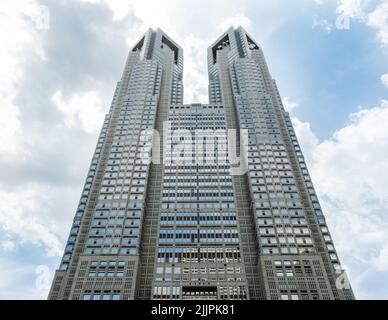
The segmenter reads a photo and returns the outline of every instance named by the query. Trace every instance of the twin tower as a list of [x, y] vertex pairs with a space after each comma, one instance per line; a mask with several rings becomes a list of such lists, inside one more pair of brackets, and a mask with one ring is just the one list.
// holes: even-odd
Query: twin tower
[[[59, 268], [56, 272], [48, 299], [104, 300], [153, 299], [280, 299], [284, 300], [325, 299], [354, 299], [353, 294], [337, 255], [289, 116], [285, 111], [275, 83], [270, 74], [261, 48], [244, 29], [231, 27], [208, 48], [209, 104], [183, 105], [183, 49], [161, 30], [148, 30], [129, 53], [122, 77], [116, 88], [109, 112], [105, 118]], [[209, 152], [206, 148], [191, 148], [195, 142], [191, 137], [172, 138], [163, 128], [167, 122], [171, 132], [208, 132], [204, 139], [224, 140], [217, 133], [233, 130], [241, 138], [241, 132], [247, 132], [243, 150], [245, 170], [239, 174], [231, 174], [233, 163], [219, 160], [230, 152], [218, 145]], [[183, 150], [183, 161], [143, 161], [147, 143], [141, 134], [148, 130], [157, 132], [161, 142], [158, 149], [163, 158]], [[212, 161], [196, 161], [210, 156]], [[235, 144], [241, 146], [240, 138]]]

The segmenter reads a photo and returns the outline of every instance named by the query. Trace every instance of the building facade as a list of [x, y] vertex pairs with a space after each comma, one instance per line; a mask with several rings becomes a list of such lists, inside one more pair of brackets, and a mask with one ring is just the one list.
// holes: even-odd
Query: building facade
[[182, 48], [159, 29], [148, 31], [137, 43], [129, 54], [121, 81], [117, 85], [110, 110], [105, 119], [59, 269], [55, 273], [48, 299], [108, 300], [125, 299], [354, 299], [353, 294], [338, 258], [288, 114], [284, 109], [276, 84], [271, 77], [261, 49], [244, 29], [231, 27], [208, 48], [209, 104], [184, 105], [182, 80], [183, 62]]

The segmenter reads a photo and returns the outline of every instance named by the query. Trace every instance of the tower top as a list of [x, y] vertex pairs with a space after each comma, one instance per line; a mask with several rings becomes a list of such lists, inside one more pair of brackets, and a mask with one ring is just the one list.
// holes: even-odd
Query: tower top
[[166, 46], [171, 49], [174, 53], [174, 60], [175, 64], [178, 64], [180, 60], [183, 60], [183, 49], [170, 37], [162, 30], [159, 28], [155, 29], [149, 28], [141, 38], [137, 41], [135, 46], [130, 50], [133, 52], [139, 51], [140, 53], [141, 59], [145, 59], [149, 60], [155, 57], [157, 52]]
[[238, 51], [238, 54], [241, 58], [249, 56], [250, 50], [258, 50], [259, 46], [247, 32], [242, 26], [236, 27], [231, 26], [208, 48], [208, 64], [217, 64], [217, 51], [225, 48], [226, 47], [233, 50], [234, 49]]

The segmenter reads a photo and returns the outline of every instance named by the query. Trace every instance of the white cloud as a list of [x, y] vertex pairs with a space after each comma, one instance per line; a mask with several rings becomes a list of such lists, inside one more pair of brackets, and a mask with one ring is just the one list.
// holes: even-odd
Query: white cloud
[[180, 6], [180, 0], [170, 0], [169, 2], [165, 2], [152, 0], [132, 0], [128, 1], [116, 0], [82, 0], [80, 1], [97, 4], [105, 2], [109, 7], [113, 13], [113, 17], [115, 20], [119, 20], [130, 14], [136, 15], [136, 16], [141, 18], [144, 23], [143, 28], [144, 31], [150, 27], [173, 27], [174, 25], [171, 17], [175, 11], [176, 15]]
[[[42, 299], [46, 299], [48, 291], [37, 287], [35, 283], [39, 276], [36, 272], [37, 266], [30, 263], [26, 264], [20, 264], [8, 259], [0, 258], [0, 268], [2, 275], [0, 278], [0, 300], [22, 299], [29, 299], [33, 300]], [[52, 278], [52, 275], [48, 276]]]
[[381, 81], [388, 89], [388, 73], [384, 74], [381, 76]]
[[[0, 142], [0, 159], [2, 167], [0, 189], [0, 230], [6, 239], [1, 242], [1, 249], [8, 252], [17, 251], [18, 246], [37, 246], [43, 248], [47, 255], [59, 257], [62, 252], [62, 240], [68, 230], [71, 217], [68, 212], [73, 212], [75, 204], [65, 203], [78, 198], [80, 194], [68, 196], [73, 191], [71, 186], [55, 186], [58, 181], [51, 185], [38, 182], [32, 183], [28, 180], [40, 175], [37, 180], [44, 179], [43, 174], [51, 175], [49, 166], [42, 169], [50, 156], [54, 160], [58, 155], [44, 154], [39, 153], [46, 148], [53, 150], [53, 145], [57, 146], [58, 141], [57, 137], [61, 136], [62, 131], [52, 135], [49, 128], [51, 123], [46, 126], [35, 127], [28, 122], [28, 115], [22, 113], [22, 107], [28, 110], [28, 106], [20, 105], [16, 100], [20, 93], [22, 84], [26, 76], [25, 69], [28, 59], [34, 58], [35, 63], [46, 60], [46, 54], [43, 49], [42, 40], [44, 33], [37, 24], [42, 7], [36, 1], [24, 0], [0, 1]], [[83, 112], [77, 112], [86, 130], [94, 129], [94, 117], [87, 119]], [[71, 167], [62, 167], [63, 172], [69, 169], [67, 173], [70, 177]], [[24, 181], [20, 184], [19, 177], [24, 175]], [[37, 95], [30, 98], [35, 99], [42, 98]]]
[[202, 40], [196, 37], [192, 34], [190, 34], [185, 39], [182, 45], [184, 47], [185, 63], [184, 67], [186, 75], [183, 79], [184, 83], [184, 99], [185, 103], [192, 103], [196, 102], [201, 103], [208, 103], [207, 86], [208, 84], [207, 73], [203, 71], [206, 70], [207, 66], [206, 48], [208, 45], [205, 40]]
[[313, 29], [317, 28], [321, 28], [322, 29], [326, 32], [329, 33], [332, 31], [333, 26], [327, 19], [319, 18], [319, 17], [315, 15], [313, 21], [312, 27]]
[[364, 10], [366, 5], [369, 3], [369, 0], [340, 0], [336, 10], [337, 13], [349, 18], [363, 20], [365, 16]]
[[[32, 52], [44, 59], [44, 54], [41, 48], [37, 31], [34, 26], [34, 20], [39, 7], [35, 1], [23, 0], [18, 1], [1, 1], [0, 4], [0, 103], [0, 154], [5, 154], [14, 155], [21, 152], [20, 144], [21, 136], [20, 111], [18, 107], [14, 102], [18, 88], [18, 84], [23, 76], [23, 70], [22, 66], [25, 61], [25, 52]], [[30, 19], [23, 19], [23, 17], [30, 17]]]
[[92, 132], [100, 129], [105, 113], [101, 110], [105, 110], [102, 104], [102, 100], [98, 93], [94, 91], [90, 91], [74, 94], [68, 99], [64, 99], [61, 91], [57, 91], [52, 98], [53, 102], [57, 105], [58, 109], [65, 114], [65, 123], [68, 128], [79, 126], [86, 132]]
[[368, 21], [368, 25], [373, 28], [377, 29], [377, 38], [380, 42], [382, 46], [384, 46], [388, 45], [388, 0], [383, 0], [367, 17]]
[[294, 118], [293, 122], [315, 185], [325, 211], [334, 240], [340, 253], [340, 257], [355, 259], [370, 268], [388, 271], [388, 265], [386, 261], [388, 241], [388, 218], [386, 214], [388, 210], [388, 192], [386, 186], [388, 179], [388, 128], [386, 124], [388, 120], [388, 101], [383, 100], [379, 106], [369, 109], [362, 109], [358, 112], [351, 115], [349, 124], [343, 128], [335, 132], [332, 139], [319, 142], [308, 123], [304, 123]]
[[319, 143], [319, 141], [315, 134], [312, 131], [310, 123], [301, 121], [296, 117], [291, 117], [293, 124], [299, 140], [302, 147], [303, 153], [307, 163], [309, 164], [314, 162], [313, 156]]
[[[53, 202], [55, 196], [58, 200], [60, 193], [54, 194], [49, 187], [44, 187], [37, 185], [24, 185], [23, 188], [19, 188], [16, 192], [0, 190], [0, 202], [7, 205], [2, 205], [0, 209], [0, 226], [4, 234], [17, 237], [18, 242], [25, 245], [34, 245], [43, 246], [46, 250], [48, 256], [60, 256], [62, 252], [62, 247], [59, 235], [63, 228], [58, 222], [61, 217], [53, 214], [55, 211], [55, 206]], [[5, 246], [10, 247], [9, 242]], [[58, 208], [58, 212], [63, 211]]]
[[15, 249], [15, 243], [12, 241], [8, 239], [7, 239], [3, 241], [2, 240], [1, 247], [2, 247], [4, 251], [11, 251]]
[[241, 13], [238, 14], [231, 17], [222, 19], [222, 20], [218, 25], [218, 30], [219, 32], [223, 32], [232, 26], [236, 28], [240, 26], [244, 28], [248, 31], [250, 30], [252, 26], [252, 22], [245, 14]]
[[375, 266], [377, 270], [381, 271], [385, 271], [388, 270], [388, 244], [385, 244], [380, 250], [378, 256], [372, 260], [373, 265]]
[[286, 111], [291, 113], [292, 112], [299, 106], [298, 103], [295, 102], [290, 100], [288, 97], [284, 97], [282, 100], [283, 105]]
[[371, 10], [371, 5], [375, 3], [369, 0], [341, 0], [337, 6], [336, 11], [343, 19], [353, 19], [357, 21], [364, 22], [370, 27], [377, 30], [377, 34], [376, 36], [381, 45], [384, 46], [388, 45], [388, 0], [379, 0], [373, 10]]

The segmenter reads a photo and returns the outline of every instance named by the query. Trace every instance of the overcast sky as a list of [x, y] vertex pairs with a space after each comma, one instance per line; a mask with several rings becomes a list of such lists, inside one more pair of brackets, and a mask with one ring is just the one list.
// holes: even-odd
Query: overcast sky
[[215, 0], [124, 1], [114, 0], [6, 0], [0, 2], [0, 280], [0, 299], [46, 299], [53, 272], [58, 266], [103, 119], [109, 107], [116, 83], [120, 78], [128, 51], [149, 27], [160, 27], [184, 48], [184, 102], [207, 102], [207, 81], [206, 48], [231, 25], [242, 25], [263, 48], [272, 76], [276, 79], [284, 102], [291, 115], [341, 261], [346, 268], [357, 298], [388, 298], [388, 0], [343, 0], [339, 1], [311, 0], [290, 1], [280, 0], [241, 0], [237, 1]]

